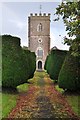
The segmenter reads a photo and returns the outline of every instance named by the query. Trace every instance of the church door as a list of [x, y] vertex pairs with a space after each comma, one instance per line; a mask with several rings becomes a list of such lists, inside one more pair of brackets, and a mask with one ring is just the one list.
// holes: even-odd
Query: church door
[[38, 63], [38, 69], [42, 69], [42, 62], [40, 60]]

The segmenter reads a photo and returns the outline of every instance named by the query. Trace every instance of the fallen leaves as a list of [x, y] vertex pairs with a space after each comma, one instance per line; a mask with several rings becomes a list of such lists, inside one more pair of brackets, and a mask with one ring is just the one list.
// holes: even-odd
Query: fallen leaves
[[20, 94], [18, 100], [17, 99], [17, 104], [15, 108], [13, 110], [8, 117], [9, 118], [69, 118], [76, 117], [71, 108], [68, 104], [64, 96], [60, 93], [56, 91], [53, 83], [50, 79], [48, 75], [43, 72], [38, 73], [36, 72], [34, 77], [31, 81], [32, 83], [29, 87], [29, 88], [28, 92]]

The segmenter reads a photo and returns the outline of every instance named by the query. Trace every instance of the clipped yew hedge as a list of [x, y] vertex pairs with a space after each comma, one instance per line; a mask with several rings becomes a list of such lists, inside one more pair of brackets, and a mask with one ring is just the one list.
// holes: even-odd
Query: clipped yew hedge
[[23, 50], [20, 45], [20, 38], [15, 37], [8, 35], [3, 35], [2, 38], [2, 86], [4, 87], [8, 87], [17, 88], [15, 87], [23, 83], [28, 82], [26, 81], [30, 78], [34, 75], [34, 73], [36, 66], [36, 57], [34, 53], [32, 53], [28, 50]]
[[0, 88], [2, 84], [1, 79], [2, 81], [2, 67], [1, 69], [2, 65], [2, 37], [0, 35]]
[[46, 69], [48, 74], [49, 74], [51, 79], [58, 80], [58, 76], [61, 68], [64, 60], [67, 53], [67, 51], [63, 50], [65, 51], [56, 49], [54, 50], [52, 50], [47, 57], [44, 68]]
[[[66, 57], [60, 72], [59, 75], [58, 81], [59, 87], [64, 89], [73, 91], [74, 90], [80, 90], [80, 53], [78, 56], [74, 56], [72, 53], [72, 51], [69, 51], [68, 55]], [[78, 50], [79, 50], [78, 53], [80, 50], [80, 46]]]
[[26, 57], [27, 62], [26, 60], [27, 66], [29, 68], [28, 71], [29, 78], [32, 78], [34, 76], [34, 72], [36, 68], [36, 57], [34, 52], [30, 52], [29, 50], [23, 50]]

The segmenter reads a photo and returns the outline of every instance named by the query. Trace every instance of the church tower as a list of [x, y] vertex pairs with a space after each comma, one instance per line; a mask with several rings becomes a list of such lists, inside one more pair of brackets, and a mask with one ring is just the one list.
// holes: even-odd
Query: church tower
[[35, 15], [32, 14], [32, 12], [28, 18], [28, 46], [30, 51], [35, 52], [36, 56], [36, 70], [42, 70], [40, 69], [44, 70], [44, 67], [45, 61], [50, 49], [50, 14], [46, 15], [46, 14], [45, 12], [42, 16], [41, 12], [38, 16], [36, 12]]

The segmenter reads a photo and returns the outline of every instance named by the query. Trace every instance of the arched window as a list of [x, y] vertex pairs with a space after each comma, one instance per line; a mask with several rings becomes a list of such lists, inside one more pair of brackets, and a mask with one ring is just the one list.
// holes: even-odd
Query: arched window
[[42, 23], [39, 23], [37, 27], [37, 31], [40, 32], [42, 31]]
[[43, 57], [43, 52], [42, 48], [39, 48], [37, 51], [37, 56], [39, 57]]

